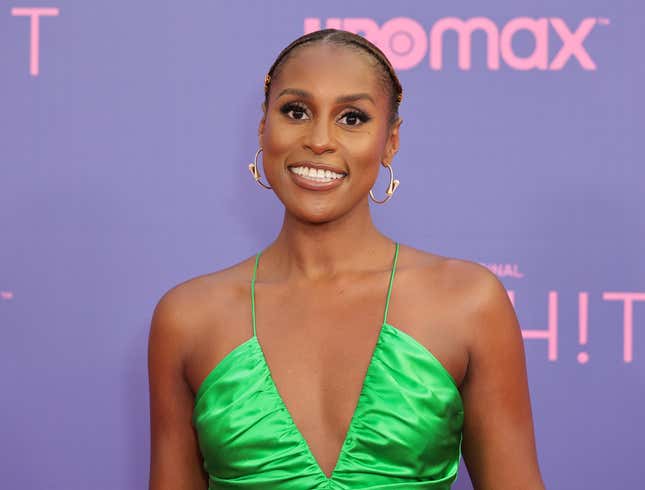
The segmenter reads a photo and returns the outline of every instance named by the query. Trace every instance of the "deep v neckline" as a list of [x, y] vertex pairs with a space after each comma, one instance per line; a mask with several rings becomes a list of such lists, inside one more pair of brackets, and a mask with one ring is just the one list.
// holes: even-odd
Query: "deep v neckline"
[[267, 373], [271, 388], [281, 407], [287, 416], [289, 425], [297, 437], [311, 463], [315, 466], [317, 472], [328, 482], [332, 481], [347, 451], [346, 448], [351, 441], [352, 430], [356, 422], [357, 413], [361, 407], [361, 401], [364, 397], [367, 386], [367, 380], [382, 342], [384, 329], [387, 324], [387, 317], [399, 250], [399, 243], [395, 241], [395, 250], [385, 305], [383, 321], [379, 329], [378, 335], [362, 380], [361, 387], [339, 452], [334, 466], [329, 476], [325, 473], [314, 455], [308, 442], [297, 425], [278, 388], [268, 363], [263, 349], [258, 339], [256, 329], [255, 294], [255, 285], [259, 260], [262, 250], [256, 255], [251, 284], [251, 295], [253, 338], [258, 349], [263, 367]]

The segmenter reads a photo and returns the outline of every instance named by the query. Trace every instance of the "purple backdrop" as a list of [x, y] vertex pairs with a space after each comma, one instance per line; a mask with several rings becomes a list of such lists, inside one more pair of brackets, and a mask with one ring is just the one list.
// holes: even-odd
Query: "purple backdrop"
[[[280, 202], [253, 182], [246, 167], [254, 155], [264, 74], [280, 48], [307, 29], [328, 25], [357, 30], [379, 43], [395, 61], [404, 86], [402, 148], [394, 163], [401, 186], [388, 205], [372, 208], [378, 227], [402, 242], [431, 251], [485, 263], [499, 274], [512, 297], [523, 328], [540, 466], [548, 490], [643, 489], [645, 378], [645, 167], [643, 163], [645, 6], [629, 0], [463, 2], [402, 0], [388, 4], [364, 1], [215, 2], [8, 0], [0, 6], [0, 378], [2, 401], [0, 424], [0, 480], [6, 489], [143, 489], [148, 484], [149, 434], [146, 342], [152, 309], [165, 290], [190, 277], [223, 268], [256, 252], [276, 235], [283, 215]], [[463, 461], [454, 489], [472, 489]], [[376, 189], [386, 188], [383, 174]]]

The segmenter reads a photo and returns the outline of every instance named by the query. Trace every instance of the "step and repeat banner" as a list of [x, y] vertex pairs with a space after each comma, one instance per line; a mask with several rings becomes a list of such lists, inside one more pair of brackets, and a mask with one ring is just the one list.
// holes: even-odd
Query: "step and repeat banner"
[[[378, 44], [393, 62], [403, 84], [401, 149], [393, 164], [401, 184], [391, 202], [371, 208], [379, 229], [396, 240], [425, 250], [486, 264], [506, 285], [523, 330], [540, 468], [548, 490], [645, 489], [645, 227], [644, 94], [645, 4], [633, 1], [420, 1], [137, 1], [6, 0], [0, 4], [0, 429], [0, 477], [3, 489], [147, 489], [149, 454], [147, 338], [152, 309], [165, 291], [188, 278], [222, 269], [253, 254], [274, 239], [281, 225], [283, 208], [273, 193], [257, 187], [246, 168], [256, 152], [265, 74], [280, 49], [301, 34], [330, 26], [356, 32]], [[473, 489], [463, 459], [454, 489]], [[374, 192], [380, 196], [389, 176], [382, 170]]]

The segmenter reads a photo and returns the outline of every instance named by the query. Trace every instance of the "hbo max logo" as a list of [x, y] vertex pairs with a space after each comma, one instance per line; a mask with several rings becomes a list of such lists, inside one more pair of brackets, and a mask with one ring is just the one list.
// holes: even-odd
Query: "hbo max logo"
[[[475, 17], [465, 20], [454, 17], [447, 17], [437, 20], [428, 30], [412, 18], [398, 17], [389, 20], [380, 26], [371, 18], [327, 18], [324, 27], [342, 29], [363, 35], [382, 49], [396, 68], [402, 70], [410, 69], [422, 63], [428, 53], [430, 69], [441, 70], [443, 66], [443, 50], [444, 34], [449, 31], [456, 33], [458, 45], [458, 65], [461, 70], [471, 70], [472, 35], [476, 31], [484, 32], [486, 40], [486, 65], [489, 70], [499, 70], [501, 60], [510, 68], [516, 70], [562, 70], [571, 59], [575, 58], [584, 70], [596, 70], [596, 64], [585, 47], [585, 40], [597, 24], [608, 25], [610, 20], [603, 18], [584, 18], [576, 28], [571, 28], [563, 19], [555, 17], [547, 18], [516, 17], [500, 27], [490, 19], [485, 17]], [[519, 55], [514, 51], [512, 42], [515, 35], [524, 31], [534, 38], [534, 50], [529, 55]], [[322, 23], [320, 18], [306, 18], [304, 22], [304, 33], [320, 30]], [[549, 60], [549, 45], [555, 41], [562, 46], [553, 58]]]

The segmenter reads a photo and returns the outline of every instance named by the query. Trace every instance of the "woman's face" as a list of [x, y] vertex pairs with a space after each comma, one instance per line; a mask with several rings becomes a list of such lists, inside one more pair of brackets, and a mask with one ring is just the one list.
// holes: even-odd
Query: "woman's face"
[[265, 174], [274, 191], [290, 213], [305, 221], [321, 223], [333, 220], [346, 214], [362, 202], [367, 206], [367, 196], [378, 174], [381, 162], [389, 164], [398, 148], [398, 133], [400, 120], [390, 125], [390, 99], [374, 60], [370, 55], [354, 48], [327, 44], [315, 44], [299, 48], [285, 61], [271, 85], [270, 96], [259, 130], [260, 145], [263, 149], [263, 165]]

